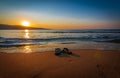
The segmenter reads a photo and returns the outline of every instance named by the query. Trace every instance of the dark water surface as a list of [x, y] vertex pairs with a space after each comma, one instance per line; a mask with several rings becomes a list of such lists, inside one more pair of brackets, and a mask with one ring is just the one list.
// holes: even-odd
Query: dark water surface
[[112, 30], [29, 30], [25, 29], [27, 30], [0, 30], [0, 51], [3, 52], [11, 53], [18, 52], [24, 53], [35, 52], [39, 52], [52, 51], [55, 49], [53, 48], [59, 47], [61, 48], [66, 47], [72, 49], [91, 49], [108, 50], [120, 50], [120, 30], [118, 29], [114, 30], [110, 29]]

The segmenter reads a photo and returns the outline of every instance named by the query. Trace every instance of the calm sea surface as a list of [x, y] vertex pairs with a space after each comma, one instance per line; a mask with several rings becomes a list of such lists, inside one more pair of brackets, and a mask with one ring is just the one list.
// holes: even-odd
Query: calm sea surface
[[120, 30], [29, 30], [25, 29], [27, 30], [0, 30], [0, 52], [15, 53], [24, 53], [37, 52], [54, 51], [54, 49], [58, 47], [61, 48], [68, 47], [66, 48], [73, 49], [90, 49], [107, 50], [120, 50]]

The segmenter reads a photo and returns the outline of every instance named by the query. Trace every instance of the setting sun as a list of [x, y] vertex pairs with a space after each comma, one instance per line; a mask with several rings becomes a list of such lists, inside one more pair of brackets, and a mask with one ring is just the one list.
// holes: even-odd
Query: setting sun
[[26, 21], [24, 21], [23, 20], [22, 25], [27, 27], [30, 26], [30, 22]]

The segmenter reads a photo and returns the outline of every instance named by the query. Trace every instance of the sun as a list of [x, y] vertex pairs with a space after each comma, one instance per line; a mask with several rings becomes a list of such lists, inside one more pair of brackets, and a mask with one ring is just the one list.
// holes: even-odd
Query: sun
[[23, 21], [22, 24], [22, 26], [29, 27], [30, 26], [30, 22], [26, 21]]

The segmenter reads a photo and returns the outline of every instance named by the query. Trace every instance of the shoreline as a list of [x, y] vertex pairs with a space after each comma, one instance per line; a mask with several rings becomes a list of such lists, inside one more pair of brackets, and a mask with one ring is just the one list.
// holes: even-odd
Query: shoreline
[[[29, 53], [21, 52], [16, 52], [18, 51], [10, 53], [6, 52], [0, 52], [1, 55], [1, 53], [14, 54], [18, 54], [16, 53], [20, 54], [19, 53], [23, 54], [26, 53], [24, 54], [35, 53], [41, 53], [52, 52], [56, 52], [52, 50], [48, 51], [44, 51], [34, 52], [27, 52]], [[115, 51], [120, 52], [120, 50], [108, 50], [96, 49], [69, 49], [69, 50], [74, 52], [75, 51], [83, 50], [84, 51], [89, 50], [102, 51], [113, 51], [111, 52]]]

